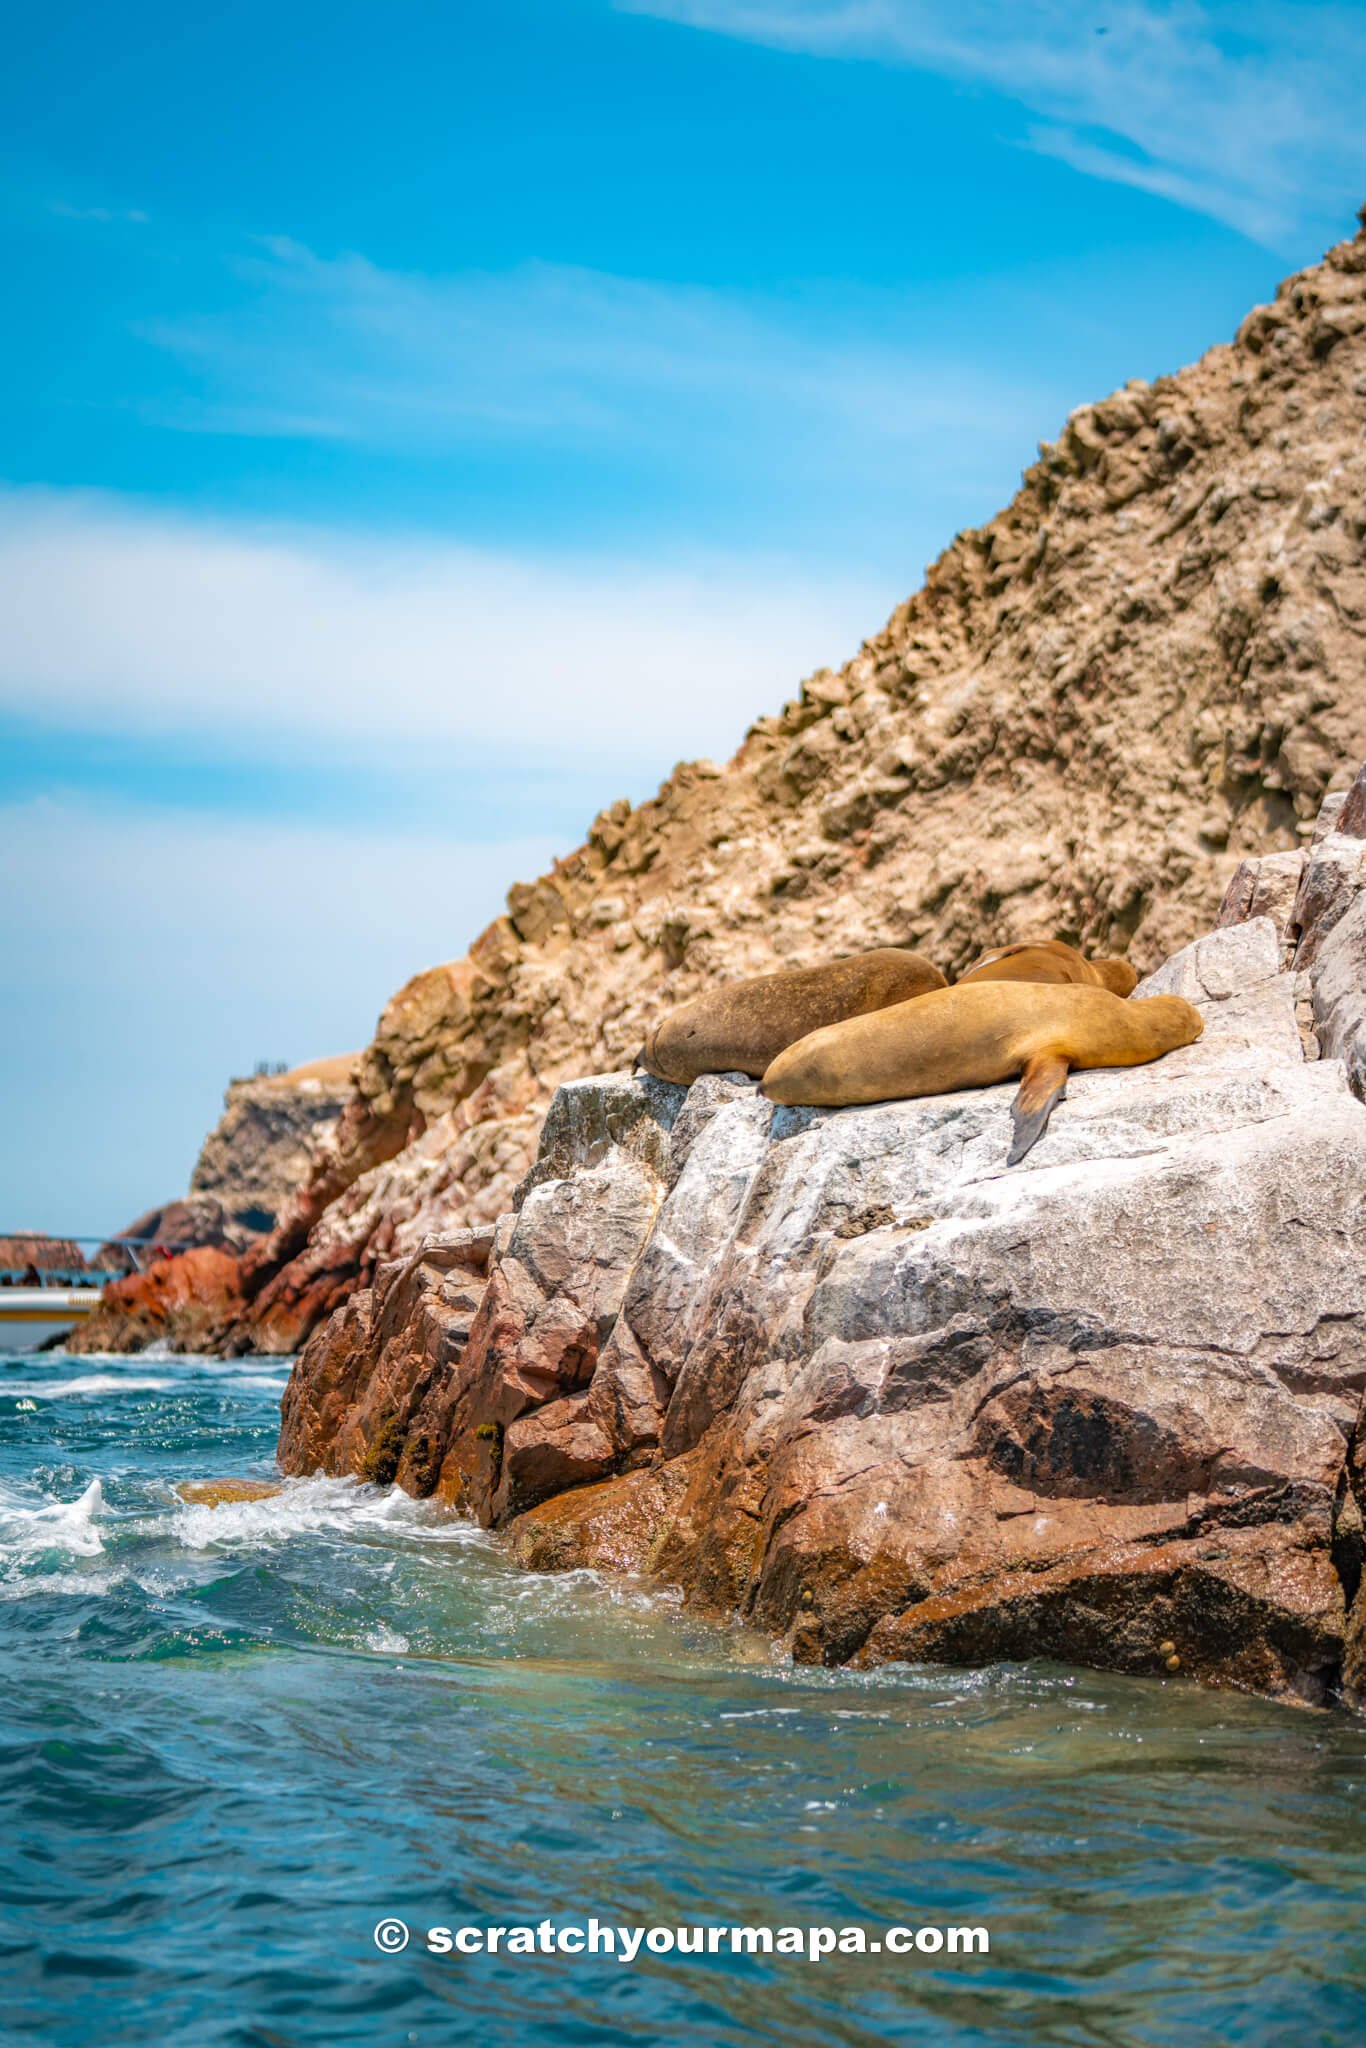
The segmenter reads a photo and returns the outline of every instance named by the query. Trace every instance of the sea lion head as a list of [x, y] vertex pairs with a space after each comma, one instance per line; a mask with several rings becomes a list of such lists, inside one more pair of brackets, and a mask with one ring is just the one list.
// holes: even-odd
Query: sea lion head
[[1139, 977], [1136, 971], [1127, 960], [1116, 958], [1101, 958], [1090, 962], [1100, 978], [1103, 986], [1122, 999], [1128, 997], [1137, 985]]
[[1204, 1019], [1199, 1010], [1182, 997], [1170, 995], [1144, 998], [1139, 1002], [1146, 1021], [1164, 1042], [1168, 1051], [1196, 1042], [1204, 1032]]

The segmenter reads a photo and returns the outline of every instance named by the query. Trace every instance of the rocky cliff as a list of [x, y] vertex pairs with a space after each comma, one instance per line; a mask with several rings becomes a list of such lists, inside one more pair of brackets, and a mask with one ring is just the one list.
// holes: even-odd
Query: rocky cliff
[[232, 1080], [225, 1094], [223, 1118], [205, 1139], [187, 1193], [141, 1215], [99, 1251], [93, 1264], [122, 1276], [108, 1287], [98, 1312], [69, 1335], [68, 1348], [75, 1351], [136, 1351], [157, 1340], [188, 1350], [213, 1348], [226, 1324], [246, 1308], [239, 1286], [239, 1260], [272, 1229], [290, 1196], [310, 1181], [321, 1152], [350, 1101], [355, 1057], [349, 1055], [317, 1061], [280, 1073]]
[[223, 1118], [205, 1140], [191, 1177], [190, 1194], [218, 1199], [235, 1222], [256, 1233], [272, 1230], [286, 1201], [309, 1179], [321, 1147], [331, 1135], [351, 1095], [356, 1055], [340, 1055], [284, 1071], [231, 1081], [225, 1094]]
[[705, 1076], [688, 1091], [623, 1072], [565, 1083], [554, 1097], [531, 1172], [494, 1226], [461, 1229], [383, 1263], [304, 1348], [285, 1396], [279, 1458], [287, 1472], [350, 1472], [446, 1499], [500, 1528], [529, 1566], [636, 1569], [676, 1583], [700, 1606], [753, 1622], [808, 1661], [926, 1658], [971, 1662], [1044, 1654], [1136, 1672], [1180, 1671], [1292, 1701], [1366, 1703], [1366, 1423], [1366, 767], [1349, 797], [1330, 799], [1307, 846], [1240, 865], [1214, 930], [1179, 949], [1137, 993], [1179, 992], [1203, 1011], [1205, 1036], [1149, 1067], [1078, 1074], [1024, 1166], [1005, 1170], [1012, 1085], [837, 1111], [776, 1109], [741, 1077]]
[[459, 961], [422, 973], [388, 1004], [336, 1134], [269, 1239], [246, 1255], [209, 1337], [237, 1348], [291, 1349], [385, 1259], [436, 1232], [493, 1221], [530, 1163], [554, 1088], [577, 1075], [628, 1064], [652, 1015], [719, 979], [887, 942], [917, 947], [951, 973], [987, 944], [1044, 934], [1131, 956], [1145, 970], [1208, 927], [1240, 856], [1303, 849], [1328, 786], [1346, 779], [1366, 746], [1366, 229], [1249, 314], [1235, 339], [1174, 376], [1132, 384], [1073, 413], [997, 519], [954, 540], [916, 593], [840, 672], [813, 675], [779, 715], [759, 719], [728, 766], [681, 765], [648, 804], [613, 803], [550, 874], [510, 891], [507, 910]]

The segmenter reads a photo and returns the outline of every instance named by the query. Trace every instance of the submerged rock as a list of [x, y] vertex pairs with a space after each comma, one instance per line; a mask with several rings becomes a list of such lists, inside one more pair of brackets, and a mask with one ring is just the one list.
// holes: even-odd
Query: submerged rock
[[[567, 1084], [555, 1097], [537, 1164], [492, 1234], [485, 1279], [460, 1244], [437, 1241], [388, 1268], [307, 1345], [290, 1386], [280, 1458], [286, 1469], [393, 1473], [504, 1528], [527, 1564], [646, 1570], [783, 1638], [801, 1660], [1056, 1656], [1140, 1673], [1170, 1670], [1310, 1704], [1366, 1693], [1360, 1416], [1366, 1376], [1366, 1115], [1340, 1058], [1309, 1058], [1298, 1021], [1302, 972], [1284, 964], [1286, 930], [1262, 916], [1226, 925], [1179, 951], [1137, 993], [1180, 992], [1203, 1011], [1204, 1038], [1148, 1067], [1075, 1074], [1047, 1132], [1020, 1168], [1005, 1169], [1013, 1085], [838, 1111], [775, 1109], [742, 1077], [706, 1076], [687, 1091], [622, 1073]], [[1366, 985], [1342, 972], [1334, 1015], [1348, 1039], [1362, 1027]], [[1312, 949], [1322, 978], [1366, 898], [1363, 891]]]
[[182, 1482], [176, 1489], [179, 1498], [187, 1505], [214, 1507], [252, 1502], [277, 1496], [282, 1490], [281, 1482], [233, 1478], [224, 1478]]

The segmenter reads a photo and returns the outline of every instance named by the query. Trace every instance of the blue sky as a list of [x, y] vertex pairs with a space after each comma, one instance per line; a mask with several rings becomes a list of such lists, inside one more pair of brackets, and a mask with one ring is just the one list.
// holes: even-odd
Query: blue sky
[[0, 1224], [106, 1230], [181, 1186], [229, 1072], [361, 1044], [389, 990], [419, 966], [462, 951], [516, 877], [536, 871], [618, 793], [641, 798], [682, 755], [729, 753], [751, 718], [874, 629], [958, 528], [988, 518], [1074, 403], [1189, 360], [1349, 227], [1366, 190], [1361, 126], [1366, 8], [1305, 5], [1064, 5], [1038, 0], [503, 0], [489, 4], [57, 5], [12, 16], [0, 84], [0, 226], [11, 316], [0, 327], [0, 1057], [12, 1087], [0, 1160]]

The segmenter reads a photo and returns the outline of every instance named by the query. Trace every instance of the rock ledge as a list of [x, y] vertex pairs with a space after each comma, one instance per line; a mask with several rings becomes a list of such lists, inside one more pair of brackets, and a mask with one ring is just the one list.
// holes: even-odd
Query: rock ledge
[[313, 1337], [295, 1367], [279, 1450], [287, 1471], [355, 1471], [437, 1495], [501, 1528], [528, 1566], [645, 1570], [784, 1639], [799, 1660], [1062, 1658], [1133, 1672], [1179, 1671], [1291, 1701], [1366, 1703], [1366, 1596], [1360, 1592], [1366, 1475], [1366, 1105], [1359, 1099], [1366, 1034], [1366, 839], [1325, 828], [1285, 880], [1283, 855], [1238, 870], [1218, 929], [1177, 952], [1138, 992], [1181, 992], [1206, 1015], [1204, 1038], [1148, 1068], [1080, 1074], [1023, 1167], [1005, 1169], [1012, 1086], [838, 1111], [775, 1109], [740, 1077], [707, 1077], [686, 1091], [621, 1073], [584, 1079], [557, 1091], [533, 1169], [493, 1228], [438, 1239], [387, 1265]]

